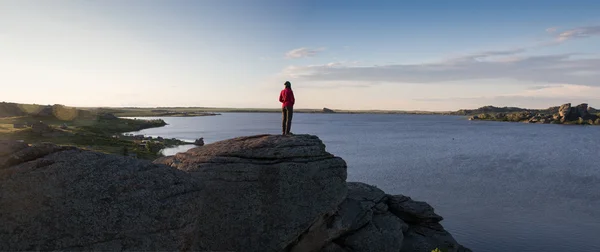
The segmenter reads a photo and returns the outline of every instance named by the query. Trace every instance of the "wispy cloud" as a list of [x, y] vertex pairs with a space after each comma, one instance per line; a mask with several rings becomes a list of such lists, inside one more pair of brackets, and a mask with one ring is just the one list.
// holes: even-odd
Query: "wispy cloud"
[[565, 83], [594, 86], [600, 86], [600, 81], [596, 75], [578, 75], [573, 73], [584, 71], [598, 73], [600, 72], [600, 58], [586, 59], [578, 59], [568, 54], [521, 57], [515, 57], [510, 60], [502, 59], [491, 59], [478, 53], [477, 57], [464, 57], [459, 60], [453, 60], [427, 64], [406, 64], [371, 66], [334, 66], [326, 65], [299, 67], [295, 66], [287, 68], [284, 72], [290, 77], [311, 81], [348, 81], [371, 82], [414, 83], [438, 83], [454, 81], [462, 81], [482, 79], [512, 79], [525, 81], [549, 83]]
[[499, 106], [513, 106], [527, 108], [535, 108], [542, 109], [554, 106], [558, 106], [565, 103], [574, 103], [572, 104], [586, 103], [595, 108], [600, 105], [600, 98], [596, 97], [587, 97], [571, 96], [567, 95], [560, 97], [534, 96], [506, 95], [501, 95], [499, 96], [460, 97], [442, 98], [422, 98], [412, 99], [412, 101], [419, 102], [435, 102], [443, 104], [451, 104], [455, 106], [459, 105], [453, 109], [470, 108], [474, 108], [488, 105]]
[[546, 31], [548, 33], [552, 33], [556, 32], [558, 28], [556, 27], [549, 27], [551, 28], [547, 28]]
[[[517, 48], [504, 50], [485, 51], [483, 52], [470, 54], [463, 56], [451, 58], [445, 61], [450, 62], [473, 61], [478, 61], [492, 58], [496, 58], [496, 60], [498, 56], [509, 56], [521, 53], [526, 51], [529, 49], [526, 47], [519, 47], [521, 48]], [[508, 59], [508, 57], [504, 57], [503, 59]]]
[[299, 48], [288, 51], [285, 55], [286, 58], [290, 59], [297, 58], [301, 58], [312, 57], [316, 55], [320, 52], [325, 50], [325, 48], [309, 48], [301, 47], [303, 48]]
[[[534, 45], [502, 50], [486, 51], [443, 60], [434, 63], [420, 64], [351, 65], [335, 63], [307, 66], [292, 66], [285, 69], [282, 73], [287, 77], [310, 81], [351, 81], [367, 83], [381, 82], [402, 83], [439, 83], [457, 81], [468, 81], [490, 79], [510, 79], [541, 84], [569, 84], [589, 86], [600, 86], [600, 57], [587, 54], [585, 59], [578, 54], [530, 55], [525, 56], [524, 53], [536, 48], [557, 45], [570, 39], [590, 37], [600, 35], [600, 26], [588, 26], [563, 31], [549, 38], [550, 40]], [[548, 28], [548, 32], [556, 32], [558, 28]]]
[[301, 88], [321, 89], [336, 89], [341, 87], [348, 88], [367, 88], [381, 83], [367, 83], [345, 82], [314, 82], [312, 83], [308, 84], [303, 84]]
[[586, 27], [580, 27], [564, 31], [563, 31], [557, 35], [556, 39], [561, 42], [572, 39], [579, 38], [585, 38], [595, 36], [600, 36], [600, 26], [588, 26]]
[[543, 85], [539, 86], [535, 86], [527, 87], [526, 90], [541, 90], [551, 88], [555, 86], [552, 85]]

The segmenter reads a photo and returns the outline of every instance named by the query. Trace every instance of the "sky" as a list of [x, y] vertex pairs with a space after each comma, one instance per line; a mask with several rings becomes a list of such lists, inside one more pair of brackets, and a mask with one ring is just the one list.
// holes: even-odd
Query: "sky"
[[167, 107], [172, 106], [276, 108], [281, 106], [278, 97], [285, 81], [291, 81], [296, 99], [296, 108], [370, 109], [447, 111], [491, 105], [542, 108], [568, 103], [586, 103], [600, 108], [600, 0], [497, 1], [445, 0], [398, 1], [314, 0], [292, 1], [270, 0], [52, 0], [0, 0], [0, 101], [94, 107], [101, 106]]

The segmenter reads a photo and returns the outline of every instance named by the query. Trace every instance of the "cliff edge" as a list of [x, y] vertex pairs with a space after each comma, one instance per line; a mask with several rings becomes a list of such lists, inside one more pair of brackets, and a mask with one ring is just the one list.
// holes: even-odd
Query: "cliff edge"
[[437, 215], [431, 206], [402, 195], [389, 195], [375, 187], [357, 182], [346, 182], [346, 164], [344, 160], [327, 152], [319, 137], [308, 135], [283, 136], [273, 135], [259, 135], [231, 139], [209, 144], [151, 162], [48, 144], [32, 145], [11, 141], [0, 141], [0, 224], [0, 250], [148, 250], [229, 251], [430, 251], [436, 248], [446, 251], [470, 251], [460, 245], [439, 223], [443, 218]]

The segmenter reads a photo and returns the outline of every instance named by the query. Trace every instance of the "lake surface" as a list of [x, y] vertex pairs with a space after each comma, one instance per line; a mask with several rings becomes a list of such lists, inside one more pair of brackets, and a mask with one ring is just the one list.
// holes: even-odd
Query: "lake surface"
[[[462, 244], [476, 251], [545, 251], [600, 251], [600, 127], [469, 121], [463, 117], [418, 115], [320, 114], [297, 114], [293, 118], [292, 133], [317, 135], [326, 145], [329, 152], [343, 158], [348, 164], [348, 181], [359, 181], [377, 186], [390, 194], [405, 194], [416, 200], [427, 201], [445, 220], [441, 223]], [[280, 134], [280, 113], [224, 113], [219, 116], [175, 118], [163, 118], [169, 125], [165, 127], [140, 131], [142, 134], [191, 140], [202, 136], [207, 143], [245, 135], [266, 134]], [[193, 146], [183, 146], [177, 149], [166, 150], [166, 154], [184, 151]]]

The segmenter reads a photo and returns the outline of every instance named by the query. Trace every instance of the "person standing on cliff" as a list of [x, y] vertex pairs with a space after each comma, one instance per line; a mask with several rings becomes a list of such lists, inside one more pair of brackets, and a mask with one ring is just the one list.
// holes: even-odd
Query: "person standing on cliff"
[[295, 103], [295, 98], [293, 92], [291, 88], [291, 84], [288, 80], [284, 84], [285, 88], [280, 92], [279, 100], [282, 104], [282, 135], [291, 135], [291, 126], [293, 115], [293, 107]]

